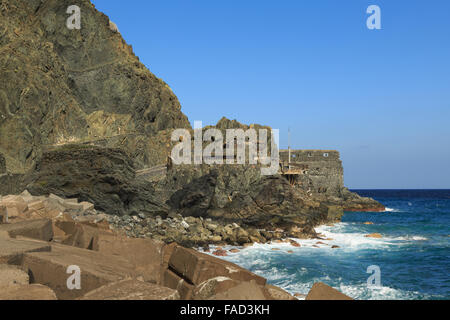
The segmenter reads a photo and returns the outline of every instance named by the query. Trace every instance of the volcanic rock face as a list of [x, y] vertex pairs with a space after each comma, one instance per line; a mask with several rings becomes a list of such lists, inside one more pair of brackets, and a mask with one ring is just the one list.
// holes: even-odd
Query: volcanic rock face
[[[258, 167], [239, 165], [224, 165], [215, 167], [205, 166], [198, 168], [177, 168], [175, 172], [169, 173], [166, 181], [183, 180], [183, 187], [173, 194], [167, 202], [170, 206], [183, 216], [198, 216], [206, 218], [222, 219], [244, 223], [257, 227], [262, 227], [270, 225], [278, 226], [294, 224], [300, 226], [310, 223], [312, 219], [317, 219], [316, 224], [320, 222], [320, 214], [324, 213], [323, 220], [327, 220], [327, 210], [300, 190], [291, 187], [286, 179], [280, 176], [262, 176]], [[201, 175], [197, 177], [191, 175]]]
[[[294, 188], [283, 175], [262, 176], [259, 165], [193, 165], [171, 166], [168, 158], [175, 142], [170, 140], [173, 129], [184, 128], [192, 130], [186, 117], [181, 111], [179, 102], [168, 86], [145, 68], [122, 38], [116, 27], [87, 0], [77, 1], [81, 11], [81, 28], [72, 30], [66, 26], [67, 8], [74, 4], [68, 0], [0, 0], [0, 69], [2, 73], [0, 83], [0, 194], [19, 194], [27, 188], [34, 196], [53, 195], [92, 203], [97, 210], [113, 215], [137, 218], [142, 229], [131, 234], [158, 233], [158, 239], [170, 241], [178, 239], [191, 245], [213, 242], [243, 243], [281, 238], [315, 236], [314, 227], [322, 223], [339, 220], [343, 207], [353, 210], [378, 209], [377, 203], [353, 194], [343, 188], [341, 162], [329, 162], [332, 174], [305, 175], [304, 187], [309, 180], [316, 184], [331, 184], [326, 192], [320, 192], [323, 186], [317, 186], [317, 192], [310, 194], [308, 188]], [[271, 129], [260, 125], [246, 125], [224, 118], [214, 126], [224, 134], [226, 129]], [[170, 218], [175, 216], [178, 220], [170, 230], [187, 223], [182, 219], [193, 218], [191, 226], [182, 228], [178, 234], [164, 233], [159, 226], [171, 225]], [[203, 219], [211, 219], [220, 225], [218, 234], [209, 230]], [[199, 235], [191, 243], [185, 238], [192, 234]], [[229, 229], [233, 223], [241, 226]]]
[[104, 148], [92, 146], [68, 145], [44, 153], [37, 164], [35, 173], [29, 178], [33, 180], [28, 186], [28, 190], [34, 194], [54, 194], [68, 198], [79, 198], [80, 200], [94, 203], [96, 209], [112, 214], [120, 215], [129, 214], [160, 214], [167, 211], [164, 204], [157, 199], [157, 195], [151, 185], [136, 179], [134, 166], [132, 161], [126, 153], [120, 149]]
[[133, 53], [131, 47], [126, 44], [119, 33], [111, 30], [109, 18], [97, 11], [88, 0], [76, 1], [81, 10], [81, 30], [71, 30], [66, 27], [67, 9], [74, 2], [69, 0], [0, 0], [0, 68], [2, 72], [0, 85], [0, 151], [6, 159], [6, 166], [9, 172], [22, 173], [32, 168], [45, 146], [72, 142], [101, 140], [106, 145], [112, 147], [120, 145], [122, 149], [133, 155], [132, 159], [139, 166], [149, 165], [155, 158], [155, 148], [161, 148], [160, 154], [165, 147], [153, 142], [163, 130], [175, 128], [190, 128], [187, 118], [180, 110], [180, 104], [168, 85], [150, 73]]

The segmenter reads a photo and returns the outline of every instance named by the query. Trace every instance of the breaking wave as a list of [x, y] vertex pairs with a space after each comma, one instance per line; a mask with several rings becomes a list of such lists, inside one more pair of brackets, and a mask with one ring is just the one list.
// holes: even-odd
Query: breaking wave
[[[288, 241], [281, 243], [255, 244], [251, 247], [243, 248], [237, 247], [240, 251], [221, 258], [232, 262], [268, 279], [269, 283], [279, 286], [292, 294], [300, 294], [304, 298], [315, 282], [323, 282], [356, 299], [374, 300], [446, 299], [450, 298], [450, 286], [448, 279], [450, 262], [448, 252], [450, 245], [450, 201], [439, 200], [440, 205], [438, 211], [433, 201], [413, 198], [401, 199], [396, 198], [385, 202], [388, 206], [385, 213], [354, 212], [345, 214], [341, 223], [317, 227], [316, 231], [321, 239], [292, 239], [299, 243], [301, 247], [293, 247]], [[368, 288], [367, 280], [371, 274], [367, 273], [368, 267], [374, 265], [379, 266], [381, 271], [381, 288]], [[372, 238], [366, 236], [373, 233], [380, 233], [382, 238]], [[228, 250], [234, 247], [226, 246], [223, 250]], [[365, 224], [369, 220], [374, 224]]]

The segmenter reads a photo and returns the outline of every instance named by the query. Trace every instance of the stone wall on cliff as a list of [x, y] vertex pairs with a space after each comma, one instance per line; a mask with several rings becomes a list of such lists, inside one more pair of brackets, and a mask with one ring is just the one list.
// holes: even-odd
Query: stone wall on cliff
[[[384, 211], [385, 207], [374, 199], [362, 197], [355, 193], [348, 190], [344, 185], [343, 167], [339, 152], [334, 150], [289, 150], [280, 150], [280, 164], [282, 168], [286, 169], [290, 168], [298, 174], [287, 176], [294, 188], [299, 189], [306, 193], [309, 197], [329, 206], [340, 206], [346, 211], [372, 211], [377, 212]], [[289, 153], [291, 158], [289, 159]]]
[[[342, 189], [344, 188], [343, 169], [342, 162], [338, 151], [330, 150], [290, 150], [291, 157], [290, 162], [291, 167], [295, 169], [299, 167], [301, 174], [295, 177], [295, 185], [310, 194], [323, 194], [334, 197], [342, 197]], [[289, 161], [289, 150], [280, 150], [280, 162], [284, 165], [288, 165]]]

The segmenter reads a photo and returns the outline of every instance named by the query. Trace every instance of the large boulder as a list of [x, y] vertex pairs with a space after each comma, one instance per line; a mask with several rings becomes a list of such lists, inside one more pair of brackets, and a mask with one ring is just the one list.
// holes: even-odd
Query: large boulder
[[16, 285], [5, 287], [0, 289], [0, 300], [26, 300], [24, 301], [33, 300], [58, 300], [53, 290], [46, 286], [39, 284], [26, 284], [24, 285]]
[[176, 290], [179, 294], [181, 300], [191, 300], [193, 293], [195, 289], [195, 286], [184, 279], [170, 269], [166, 269], [163, 275], [162, 284], [164, 286]]
[[18, 236], [40, 240], [45, 241], [51, 241], [53, 238], [53, 231], [52, 224], [51, 220], [45, 219], [38, 220], [30, 220], [16, 223], [12, 224], [6, 224], [0, 225], [0, 231], [5, 231], [9, 233], [10, 237], [14, 238]]
[[179, 295], [177, 291], [169, 288], [137, 280], [129, 279], [105, 285], [88, 293], [78, 300], [179, 300]]
[[242, 282], [235, 286], [229, 289], [219, 293], [208, 299], [212, 300], [267, 300], [267, 296], [264, 291], [264, 288], [256, 284], [256, 283], [252, 281], [250, 282]]
[[8, 237], [6, 232], [0, 231], [0, 264], [6, 263], [15, 264], [20, 264], [24, 254], [32, 252], [47, 252], [51, 251], [51, 247], [48, 243], [25, 240], [21, 240], [11, 239]]
[[[59, 299], [75, 299], [82, 296], [91, 291], [109, 283], [120, 281], [128, 278], [133, 275], [133, 270], [132, 266], [127, 260], [120, 257], [102, 254], [94, 251], [56, 244], [51, 244], [51, 252], [44, 252], [24, 253], [21, 262], [21, 268], [28, 271], [32, 283], [44, 284], [53, 289]], [[81, 288], [71, 290], [67, 285], [67, 281], [71, 274], [67, 273], [70, 266], [78, 266], [80, 273]]]
[[184, 216], [197, 216], [247, 224], [255, 227], [266, 228], [283, 227], [287, 229], [296, 226], [298, 233], [294, 236], [314, 235], [313, 226], [329, 220], [329, 208], [310, 198], [300, 189], [293, 188], [285, 178], [279, 175], [271, 176], [263, 176], [260, 171], [260, 167], [248, 165], [192, 166], [185, 165], [174, 168], [168, 172], [165, 180], [158, 183], [158, 190], [177, 190], [168, 198], [167, 203], [171, 209]]
[[198, 285], [209, 279], [221, 276], [230, 278], [230, 279], [238, 281], [253, 281], [260, 285], [266, 285], [266, 279], [259, 276], [230, 262], [225, 261], [199, 252], [195, 250], [177, 246], [169, 259], [169, 269], [174, 271], [185, 279], [191, 284]]
[[117, 215], [144, 213], [154, 215], [166, 212], [166, 206], [158, 200], [153, 188], [149, 183], [136, 178], [133, 162], [125, 152], [119, 149], [80, 145], [68, 145], [45, 152], [36, 165], [35, 172], [30, 178], [31, 181], [26, 188], [33, 194], [40, 195], [53, 193], [58, 196], [66, 198], [77, 198], [81, 201], [93, 203], [98, 210]]
[[314, 284], [312, 288], [310, 290], [306, 298], [306, 300], [354, 300], [337, 290], [323, 283], [319, 282]]
[[0, 264], [0, 288], [3, 287], [14, 285], [24, 285], [29, 284], [29, 278], [28, 274], [19, 268], [15, 266]]
[[148, 239], [141, 239], [131, 238], [103, 233], [99, 233], [96, 240], [93, 244], [93, 250], [99, 251], [100, 253], [119, 257], [126, 259], [132, 266], [133, 268], [134, 275], [140, 277], [147, 282], [156, 283], [160, 283], [161, 281], [163, 266], [163, 251], [164, 243]]

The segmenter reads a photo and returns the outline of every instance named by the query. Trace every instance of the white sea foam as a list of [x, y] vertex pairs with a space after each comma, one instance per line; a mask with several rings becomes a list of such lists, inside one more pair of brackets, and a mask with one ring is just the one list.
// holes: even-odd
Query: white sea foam
[[[413, 300], [423, 296], [418, 292], [408, 291], [382, 286], [379, 288], [369, 288], [366, 283], [362, 283], [353, 285], [349, 284], [331, 285], [335, 288], [348, 296], [358, 300]], [[319, 282], [330, 283], [326, 276], [325, 277], [317, 278], [312, 281], [305, 283], [294, 282], [288, 283], [278, 283], [277, 285], [292, 294], [299, 293], [306, 296], [309, 291], [312, 287], [314, 283]], [[302, 300], [305, 298], [300, 298], [298, 299]]]
[[[332, 252], [338, 252], [341, 250], [350, 251], [381, 248], [399, 244], [399, 238], [389, 238], [387, 237], [379, 239], [366, 237], [367, 233], [353, 232], [344, 232], [352, 224], [346, 223], [338, 223], [333, 226], [322, 226], [315, 228], [316, 232], [324, 239], [299, 239], [291, 238], [295, 241], [300, 244], [300, 247], [294, 247], [289, 242], [277, 243], [270, 243], [264, 244], [256, 243], [252, 246], [244, 249], [240, 248], [241, 251], [234, 253], [228, 252], [228, 256], [224, 259], [244, 263], [247, 267], [259, 266], [269, 263], [263, 258], [267, 254], [286, 254], [291, 251], [295, 254], [312, 253], [317, 252], [317, 250], [326, 250]], [[222, 248], [227, 251], [237, 247], [229, 246], [223, 246]], [[211, 246], [213, 252], [216, 246]], [[332, 248], [332, 246], [339, 246], [339, 248]]]
[[[361, 232], [359, 223], [338, 223], [333, 226], [321, 226], [314, 229], [326, 240], [310, 239], [293, 239], [302, 246], [296, 248], [289, 243], [254, 244], [252, 247], [242, 248], [236, 253], [228, 252], [228, 256], [223, 259], [233, 262], [245, 268], [250, 269], [255, 273], [268, 279], [268, 281], [284, 289], [292, 294], [298, 293], [306, 295], [314, 283], [319, 281], [327, 283], [351, 297], [358, 299], [370, 300], [385, 299], [408, 299], [427, 298], [417, 292], [411, 292], [384, 286], [378, 289], [370, 289], [364, 281], [359, 284], [348, 284], [342, 279], [332, 279], [327, 275], [311, 278], [311, 269], [304, 267], [298, 267], [295, 271], [288, 269], [281, 263], [274, 266], [273, 263], [279, 259], [284, 259], [283, 254], [288, 259], [304, 258], [309, 259], [313, 255], [337, 255], [355, 252], [359, 250], [375, 250], [388, 248], [392, 246], [397, 247], [415, 241], [425, 241], [429, 239], [418, 235], [408, 235], [396, 237], [384, 237], [380, 239], [366, 237], [367, 233]], [[223, 250], [228, 250], [235, 247], [226, 245]], [[307, 277], [307, 281], [298, 281], [303, 277]], [[332, 249], [333, 244], [340, 247], [336, 249]], [[279, 249], [274, 252], [274, 248]]]
[[345, 223], [339, 223], [332, 227], [328, 226], [322, 226], [315, 229], [317, 233], [321, 234], [323, 238], [333, 240], [322, 240], [320, 241], [331, 245], [338, 245], [341, 249], [346, 250], [354, 250], [375, 248], [386, 247], [393, 244], [390, 238], [381, 238], [381, 239], [366, 237], [368, 233], [354, 232], [346, 232], [343, 230], [349, 226]]
[[[284, 254], [291, 253], [295, 254], [317, 252], [317, 250], [326, 250], [332, 252], [365, 250], [368, 249], [379, 249], [404, 245], [411, 241], [426, 241], [430, 239], [419, 235], [409, 235], [394, 237], [383, 236], [382, 238], [375, 238], [367, 237], [368, 233], [357, 232], [351, 223], [338, 223], [333, 226], [321, 226], [314, 228], [322, 239], [291, 239], [300, 244], [300, 247], [294, 247], [289, 242], [260, 244], [256, 243], [252, 246], [244, 249], [240, 248], [241, 252], [233, 253], [228, 252], [228, 256], [227, 260], [237, 260], [245, 262], [248, 267], [264, 265], [268, 262], [263, 257], [270, 252], [272, 254]], [[237, 247], [229, 246], [224, 246], [223, 249], [228, 250]], [[332, 246], [337, 246], [340, 248], [332, 248]], [[215, 247], [211, 246], [213, 252]]]
[[428, 238], [421, 236], [412, 236], [406, 235], [408, 236], [404, 236], [393, 238], [393, 240], [411, 241], [425, 241], [429, 240]]
[[379, 288], [369, 288], [366, 283], [358, 285], [347, 285], [341, 284], [337, 289], [348, 296], [366, 300], [411, 300], [416, 299], [422, 295], [418, 292], [407, 291], [388, 287], [386, 286], [382, 286]]

